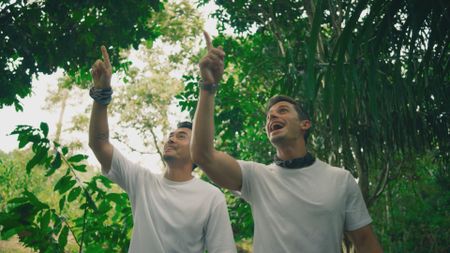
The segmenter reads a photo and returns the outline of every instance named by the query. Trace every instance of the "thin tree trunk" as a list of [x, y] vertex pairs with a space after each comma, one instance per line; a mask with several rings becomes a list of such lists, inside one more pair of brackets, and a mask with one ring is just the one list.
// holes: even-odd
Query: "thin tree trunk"
[[62, 124], [66, 106], [69, 95], [68, 89], [63, 89], [61, 93], [62, 98], [61, 101], [61, 109], [56, 127], [55, 142], [59, 143], [61, 135], [62, 129]]

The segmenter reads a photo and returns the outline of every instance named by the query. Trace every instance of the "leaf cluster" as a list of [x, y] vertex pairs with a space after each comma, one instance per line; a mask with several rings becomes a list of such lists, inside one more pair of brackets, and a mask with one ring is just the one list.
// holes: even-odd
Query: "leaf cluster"
[[[0, 43], [0, 108], [6, 105], [14, 104], [17, 110], [21, 110], [19, 99], [30, 94], [32, 77], [40, 73], [48, 74], [52, 73], [58, 68], [62, 68], [70, 75], [77, 78], [79, 84], [90, 79], [89, 69], [91, 65], [99, 56], [99, 48], [102, 44], [110, 47], [110, 55], [118, 55], [120, 48], [127, 48], [131, 43], [136, 49], [142, 39], [153, 40], [157, 37], [159, 31], [146, 22], [154, 12], [162, 8], [159, 1], [154, 0], [150, 1], [61, 1], [47, 0], [45, 1], [3, 1], [0, 5], [0, 34], [3, 39]], [[112, 64], [116, 67], [125, 67], [119, 61], [119, 57], [112, 57]]]
[[[85, 173], [87, 156], [82, 154], [72, 154], [68, 148], [57, 143], [49, 141], [47, 137], [48, 127], [46, 123], [41, 123], [40, 128], [35, 128], [25, 125], [19, 126], [11, 133], [18, 136], [19, 144], [21, 148], [31, 144], [34, 155], [32, 159], [28, 161], [26, 168], [27, 174], [38, 173], [32, 169], [41, 164], [45, 171], [45, 176], [49, 177], [57, 171], [59, 175], [53, 187], [53, 191], [59, 195], [58, 206], [53, 206], [40, 200], [35, 194], [25, 189], [19, 197], [8, 200], [5, 209], [0, 211], [1, 239], [7, 239], [14, 235], [18, 235], [20, 241], [26, 246], [40, 252], [64, 252], [68, 241], [73, 238], [81, 252], [85, 250], [89, 252], [118, 251], [127, 251], [129, 243], [129, 235], [132, 225], [131, 210], [126, 193], [116, 193], [111, 191], [111, 182], [103, 176], [95, 176], [85, 183], [80, 180], [80, 173]], [[82, 216], [68, 216], [66, 210], [69, 205], [76, 205]]]

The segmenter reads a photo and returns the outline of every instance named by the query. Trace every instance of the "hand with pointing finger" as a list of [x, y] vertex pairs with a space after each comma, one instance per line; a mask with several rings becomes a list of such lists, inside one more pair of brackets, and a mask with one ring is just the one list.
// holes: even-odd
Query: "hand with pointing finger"
[[224, 70], [224, 60], [225, 54], [221, 46], [217, 47], [218, 48], [213, 47], [211, 39], [208, 33], [204, 31], [204, 35], [208, 52], [207, 55], [202, 58], [199, 65], [200, 67], [201, 76], [204, 86], [215, 84], [216, 86], [222, 78]]
[[93, 64], [91, 71], [92, 77], [93, 77], [94, 87], [98, 89], [106, 89], [111, 88], [111, 84], [112, 68], [110, 61], [109, 56], [105, 47], [106, 46], [101, 46], [101, 50], [103, 57], [104, 61], [103, 61], [99, 59]]

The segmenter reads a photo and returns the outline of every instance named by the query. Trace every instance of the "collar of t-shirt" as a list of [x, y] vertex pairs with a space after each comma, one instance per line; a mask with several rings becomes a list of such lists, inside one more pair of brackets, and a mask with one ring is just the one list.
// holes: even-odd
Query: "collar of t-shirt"
[[275, 164], [281, 167], [289, 169], [299, 169], [310, 166], [311, 165], [315, 162], [315, 157], [308, 152], [304, 157], [295, 158], [290, 160], [282, 160], [276, 156], [275, 155], [274, 162]]

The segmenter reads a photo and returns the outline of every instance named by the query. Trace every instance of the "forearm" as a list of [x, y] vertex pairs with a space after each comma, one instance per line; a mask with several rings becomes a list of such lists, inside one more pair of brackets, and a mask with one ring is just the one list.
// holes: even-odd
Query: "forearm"
[[89, 145], [94, 151], [99, 148], [105, 145], [109, 144], [109, 129], [107, 115], [107, 106], [94, 102], [92, 108], [89, 129]]
[[375, 234], [372, 229], [371, 225], [370, 224], [366, 226], [354, 231], [349, 231], [348, 234], [349, 235], [352, 242], [354, 243], [356, 250], [357, 253], [382, 253], [383, 251], [381, 246]]
[[224, 58], [225, 54], [220, 47], [214, 48], [208, 33], [204, 32], [208, 53], [200, 62], [200, 70], [203, 83], [199, 85], [200, 89], [200, 94], [195, 116], [191, 144], [191, 156], [193, 160], [208, 176], [212, 180], [217, 184], [228, 189], [235, 190], [239, 190], [242, 185], [242, 176], [241, 169], [238, 163], [234, 158], [223, 152], [216, 151], [214, 147], [214, 104], [215, 94], [211, 93], [218, 87], [213, 85], [221, 82], [224, 69]]
[[194, 120], [193, 136], [191, 146], [191, 152], [193, 160], [200, 165], [205, 163], [209, 163], [212, 159], [213, 155], [215, 151], [214, 146], [214, 103], [215, 95], [208, 92], [209, 91], [201, 90], [197, 107], [195, 115]]

